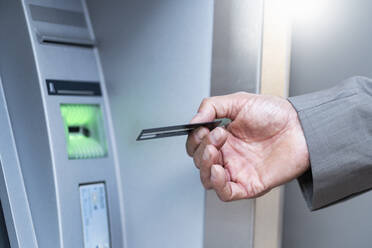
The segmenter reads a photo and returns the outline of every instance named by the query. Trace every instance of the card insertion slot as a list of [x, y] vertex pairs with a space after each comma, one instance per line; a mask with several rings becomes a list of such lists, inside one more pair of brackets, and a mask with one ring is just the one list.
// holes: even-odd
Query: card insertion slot
[[80, 96], [102, 96], [102, 94], [99, 82], [77, 82], [73, 81], [57, 80], [48, 80], [50, 79], [46, 80], [48, 92], [49, 95], [59, 95]]
[[60, 37], [48, 35], [38, 35], [38, 39], [40, 43], [47, 44], [61, 45], [74, 46], [86, 48], [94, 48], [95, 44], [95, 40], [85, 39], [70, 38], [64, 37]]

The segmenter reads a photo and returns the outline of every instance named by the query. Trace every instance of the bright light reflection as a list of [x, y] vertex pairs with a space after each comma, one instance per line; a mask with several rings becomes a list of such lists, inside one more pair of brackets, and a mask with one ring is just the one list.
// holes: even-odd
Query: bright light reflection
[[272, 3], [277, 2], [277, 3], [281, 2], [279, 11], [282, 13], [283, 17], [285, 16], [291, 19], [291, 21], [311, 24], [315, 24], [316, 22], [324, 20], [329, 4], [330, 0], [284, 0], [280, 1], [276, 0], [273, 0]]

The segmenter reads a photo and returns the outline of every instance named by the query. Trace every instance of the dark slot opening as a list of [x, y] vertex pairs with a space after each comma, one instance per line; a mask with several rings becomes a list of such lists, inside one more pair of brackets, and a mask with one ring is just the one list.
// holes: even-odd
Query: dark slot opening
[[64, 41], [60, 41], [44, 39], [43, 38], [42, 43], [48, 44], [63, 45], [74, 46], [86, 48], [92, 48], [95, 46], [92, 44], [85, 43], [87, 44], [74, 42]]
[[47, 79], [46, 82], [49, 96], [50, 95], [58, 95], [81, 96], [101, 96], [102, 94], [99, 82], [91, 82], [75, 81], [57, 80], [51, 79]]
[[69, 126], [68, 129], [69, 133], [77, 133], [75, 134], [79, 133], [82, 134], [87, 137], [90, 137], [90, 130], [88, 128], [80, 126]]
[[6, 226], [3, 210], [1, 203], [0, 201], [0, 247], [6, 248], [10, 248], [10, 244], [9, 240], [8, 233]]

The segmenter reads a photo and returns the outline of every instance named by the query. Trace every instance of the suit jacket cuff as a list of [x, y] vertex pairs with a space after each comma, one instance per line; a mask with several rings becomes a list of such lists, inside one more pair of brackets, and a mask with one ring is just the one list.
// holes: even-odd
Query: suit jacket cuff
[[325, 91], [294, 97], [288, 99], [297, 111], [304, 133], [308, 147], [311, 167], [308, 171], [298, 178], [303, 194], [308, 205], [311, 210], [318, 209], [334, 203], [352, 195], [372, 188], [372, 158], [371, 154], [372, 140], [372, 128], [370, 124], [372, 120], [372, 81], [362, 77], [355, 77], [346, 80], [334, 88]]

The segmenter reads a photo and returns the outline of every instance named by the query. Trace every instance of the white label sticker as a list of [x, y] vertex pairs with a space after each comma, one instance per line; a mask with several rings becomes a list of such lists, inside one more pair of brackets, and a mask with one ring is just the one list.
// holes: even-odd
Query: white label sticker
[[80, 196], [82, 217], [84, 240], [84, 248], [110, 248], [109, 230], [108, 223], [108, 218], [106, 202], [106, 198], [105, 183], [98, 183], [94, 184], [80, 186]]

